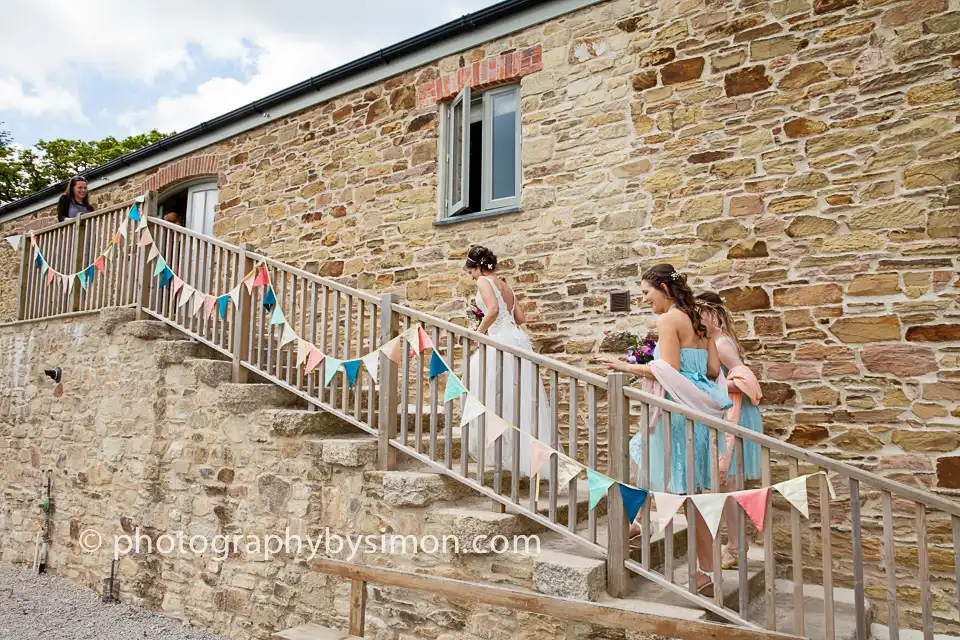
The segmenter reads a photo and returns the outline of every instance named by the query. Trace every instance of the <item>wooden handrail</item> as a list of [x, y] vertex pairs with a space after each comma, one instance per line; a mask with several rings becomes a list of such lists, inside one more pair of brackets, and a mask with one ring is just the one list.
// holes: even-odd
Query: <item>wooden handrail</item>
[[660, 635], [672, 638], [689, 638], [695, 640], [732, 640], [793, 639], [799, 637], [784, 633], [718, 624], [712, 622], [694, 621], [618, 608], [598, 603], [546, 595], [459, 580], [354, 564], [324, 558], [311, 561], [311, 569], [361, 583], [368, 582], [431, 593], [454, 599], [496, 606], [569, 620]]

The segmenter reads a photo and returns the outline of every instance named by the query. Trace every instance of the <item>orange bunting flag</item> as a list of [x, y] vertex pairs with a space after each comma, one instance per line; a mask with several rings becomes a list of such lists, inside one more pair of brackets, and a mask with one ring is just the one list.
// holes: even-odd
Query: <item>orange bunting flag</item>
[[305, 370], [305, 374], [310, 374], [317, 368], [324, 358], [324, 354], [315, 348], [311, 348], [310, 354], [308, 358]]
[[105, 256], [101, 254], [97, 259], [94, 265], [101, 274], [105, 274]]
[[260, 270], [257, 276], [252, 285], [252, 287], [256, 287], [267, 286], [270, 282], [268, 273], [265, 265], [261, 265]]
[[113, 244], [119, 244], [121, 241], [123, 237], [120, 232], [118, 232], [113, 236], [112, 240]]

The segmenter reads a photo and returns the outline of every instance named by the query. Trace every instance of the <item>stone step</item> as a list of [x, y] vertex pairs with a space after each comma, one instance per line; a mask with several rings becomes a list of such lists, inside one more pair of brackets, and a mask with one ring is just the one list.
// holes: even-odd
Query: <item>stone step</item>
[[362, 640], [362, 638], [352, 635], [345, 631], [333, 629], [315, 624], [309, 623], [274, 633], [273, 638], [280, 640]]
[[362, 433], [358, 428], [343, 420], [334, 414], [322, 410], [312, 411], [293, 409], [266, 409], [258, 413], [258, 422], [268, 428], [273, 435], [280, 437], [323, 436], [329, 436], [355, 434]]
[[251, 414], [262, 409], [271, 407], [284, 408], [290, 408], [303, 406], [304, 400], [274, 384], [224, 383], [218, 386], [219, 398], [219, 407], [224, 410], [242, 414]]
[[158, 320], [135, 320], [125, 324], [121, 331], [123, 334], [132, 336], [139, 339], [147, 341], [166, 340], [173, 340], [184, 337], [183, 333], [163, 322]]
[[[819, 585], [803, 585], [804, 632], [802, 636], [815, 640], [822, 640], [826, 638], [824, 588]], [[833, 588], [834, 610], [834, 637], [838, 640], [853, 640], [857, 638], [857, 624], [854, 590], [845, 588]], [[793, 581], [780, 579], [775, 581], [776, 628], [782, 632], [792, 633], [794, 628], [794, 608]], [[757, 621], [765, 621], [766, 599], [762, 596], [751, 603], [749, 610], [750, 619]], [[874, 611], [868, 601], [864, 616], [864, 624], [869, 634], [874, 618]], [[900, 631], [903, 639], [904, 629]]]
[[489, 548], [494, 536], [505, 536], [530, 535], [538, 533], [543, 529], [531, 521], [516, 514], [499, 513], [489, 510], [456, 507], [433, 510], [427, 513], [424, 534], [432, 534], [442, 541], [444, 536], [454, 536], [458, 541], [460, 555], [482, 555], [494, 553]]
[[375, 437], [357, 435], [353, 436], [331, 437], [320, 439], [306, 439], [305, 443], [314, 451], [318, 452], [322, 461], [326, 463], [347, 467], [362, 467], [376, 463], [378, 452], [378, 443]]
[[458, 502], [476, 495], [473, 490], [456, 480], [445, 475], [429, 472], [401, 471], [374, 471], [365, 473], [364, 480], [372, 486], [370, 490], [378, 498], [390, 506], [399, 507], [414, 507], [419, 508], [429, 506], [439, 502]]
[[199, 343], [189, 340], [171, 340], [159, 339], [155, 341], [154, 350], [154, 354], [157, 364], [162, 367], [178, 364], [182, 364], [188, 359], [202, 357], [204, 354]]
[[541, 549], [540, 553], [535, 557], [532, 578], [535, 589], [543, 594], [589, 601], [597, 602], [605, 591], [606, 585], [606, 564], [604, 560]]
[[231, 382], [233, 373], [233, 367], [232, 362], [216, 359], [186, 358], [183, 364], [188, 370], [192, 371], [197, 381], [212, 387], [217, 387], [221, 384]]

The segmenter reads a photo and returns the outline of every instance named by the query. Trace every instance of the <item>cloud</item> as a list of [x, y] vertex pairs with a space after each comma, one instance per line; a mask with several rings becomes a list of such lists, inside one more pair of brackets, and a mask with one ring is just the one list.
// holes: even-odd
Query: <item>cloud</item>
[[14, 111], [28, 117], [41, 117], [45, 116], [63, 118], [67, 118], [78, 123], [87, 123], [78, 98], [63, 88], [46, 86], [35, 86], [29, 94], [18, 79], [13, 77], [0, 77], [0, 111]]

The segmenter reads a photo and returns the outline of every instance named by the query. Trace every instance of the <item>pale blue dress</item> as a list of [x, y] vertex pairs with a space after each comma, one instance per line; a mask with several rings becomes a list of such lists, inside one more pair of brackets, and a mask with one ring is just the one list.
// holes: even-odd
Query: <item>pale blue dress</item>
[[[738, 425], [762, 435], [762, 417], [758, 406], [753, 404], [747, 395], [743, 393], [740, 415]], [[761, 479], [761, 455], [759, 443], [743, 440], [745, 479]], [[727, 474], [730, 478], [734, 478], [736, 473], [736, 452], [734, 448], [730, 465]], [[724, 378], [728, 373], [728, 368], [721, 366]]]
[[[664, 425], [666, 419], [665, 415], [650, 437], [650, 489], [654, 491], [682, 494], [688, 493], [686, 479], [686, 425], [684, 415], [671, 414], [671, 450], [670, 463], [671, 475], [669, 488], [664, 489], [665, 444]], [[723, 408], [731, 407], [732, 403], [725, 390], [706, 377], [708, 350], [695, 348], [680, 348], [680, 373], [713, 398]], [[709, 457], [709, 431], [702, 423], [694, 422], [694, 445], [695, 489], [711, 489]], [[638, 432], [630, 441], [630, 454], [637, 465], [642, 467], [642, 434]], [[659, 359], [659, 343], [654, 351], [653, 359]], [[665, 398], [674, 400], [668, 393]]]

